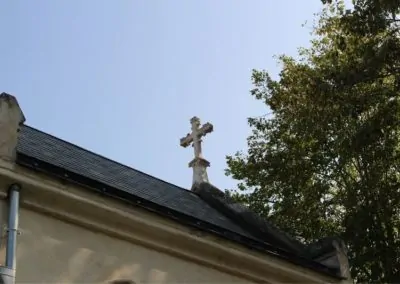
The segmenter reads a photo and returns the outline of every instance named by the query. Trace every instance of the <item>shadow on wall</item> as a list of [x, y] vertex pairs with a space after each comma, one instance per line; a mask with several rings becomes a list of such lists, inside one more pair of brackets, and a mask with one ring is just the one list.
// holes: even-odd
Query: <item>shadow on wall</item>
[[[132, 283], [186, 283], [191, 282], [203, 283], [210, 282], [221, 283], [244, 282], [241, 279], [166, 255], [123, 241], [119, 240], [72, 225], [25, 209], [21, 209], [20, 216], [20, 229], [22, 234], [18, 237], [16, 282], [45, 283], [113, 283], [117, 284]], [[5, 248], [3, 244], [0, 251], [1, 259], [3, 260]]]
[[130, 280], [115, 280], [108, 283], [112, 284], [136, 284], [134, 281]]

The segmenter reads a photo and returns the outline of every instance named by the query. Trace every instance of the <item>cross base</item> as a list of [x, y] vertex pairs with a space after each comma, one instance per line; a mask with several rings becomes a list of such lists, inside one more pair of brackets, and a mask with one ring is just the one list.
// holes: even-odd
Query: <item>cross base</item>
[[203, 158], [197, 157], [198, 158], [194, 158], [188, 165], [190, 167], [200, 166], [204, 167], [208, 167], [210, 166], [210, 162]]
[[197, 157], [198, 158], [194, 158], [189, 164], [190, 165], [188, 166], [193, 168], [193, 185], [197, 183], [209, 182], [208, 180], [207, 169], [210, 165], [210, 162], [209, 162], [203, 158]]

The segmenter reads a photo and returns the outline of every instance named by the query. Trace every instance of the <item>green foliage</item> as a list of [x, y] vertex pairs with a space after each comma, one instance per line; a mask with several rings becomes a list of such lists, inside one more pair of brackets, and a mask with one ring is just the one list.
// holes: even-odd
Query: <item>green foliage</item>
[[339, 235], [348, 245], [353, 277], [359, 282], [400, 282], [400, 67], [400, 42], [396, 16], [399, 5], [398, 1], [366, 1], [355, 1], [353, 10], [346, 11], [343, 3], [338, 1], [325, 7], [315, 27], [311, 48], [299, 50], [300, 60], [284, 55], [278, 57], [282, 67], [278, 80], [274, 80], [266, 71], [254, 70], [252, 76], [254, 88], [250, 93], [257, 99], [266, 104], [273, 113], [272, 117], [249, 118], [252, 134], [248, 139], [248, 152], [227, 157], [228, 167], [227, 174], [240, 181], [237, 191], [230, 194], [286, 231], [307, 243], [332, 235]]

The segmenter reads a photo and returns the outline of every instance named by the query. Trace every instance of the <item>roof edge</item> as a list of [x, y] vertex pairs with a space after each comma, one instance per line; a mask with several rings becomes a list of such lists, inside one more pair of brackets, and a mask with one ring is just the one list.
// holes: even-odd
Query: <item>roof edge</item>
[[[306, 259], [319, 265], [312, 268], [323, 273], [325, 269], [320, 268], [325, 267], [334, 272], [335, 276], [344, 279], [348, 279], [348, 273], [349, 269], [346, 255], [341, 248], [343, 247], [343, 242], [340, 242], [338, 238], [327, 238], [310, 245], [303, 244], [296, 240], [268, 222], [243, 205], [235, 202], [231, 197], [210, 183], [205, 183], [195, 184], [192, 189], [201, 198], [211, 206], [232, 220], [240, 226], [261, 240], [268, 241], [273, 245], [280, 247], [283, 250], [290, 253], [295, 258]], [[302, 263], [300, 264], [304, 266], [309, 266]]]

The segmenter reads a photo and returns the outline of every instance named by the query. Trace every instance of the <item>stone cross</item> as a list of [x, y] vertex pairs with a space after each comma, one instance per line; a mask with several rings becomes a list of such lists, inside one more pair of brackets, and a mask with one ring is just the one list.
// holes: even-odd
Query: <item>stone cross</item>
[[213, 131], [213, 124], [207, 123], [201, 126], [200, 119], [196, 117], [194, 117], [190, 120], [191, 124], [191, 128], [192, 132], [185, 137], [180, 139], [180, 145], [183, 147], [187, 147], [192, 144], [194, 151], [194, 159], [189, 163], [189, 167], [193, 167], [193, 186], [195, 183], [208, 182], [208, 178], [207, 174], [206, 169], [210, 164], [208, 161], [203, 158], [201, 145], [202, 139], [205, 135]]

